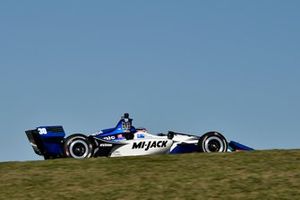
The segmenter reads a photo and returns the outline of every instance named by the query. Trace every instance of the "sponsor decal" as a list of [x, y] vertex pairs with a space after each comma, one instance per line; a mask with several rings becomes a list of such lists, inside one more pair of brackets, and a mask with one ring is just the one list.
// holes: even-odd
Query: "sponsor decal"
[[102, 134], [104, 132], [100, 131], [97, 131], [99, 132], [96, 132], [90, 135], [95, 136]]
[[103, 147], [112, 147], [114, 145], [110, 144], [101, 144], [98, 146]]
[[137, 134], [137, 138], [145, 138], [145, 135], [143, 134]]
[[167, 146], [167, 142], [169, 141], [165, 140], [167, 141], [154, 141], [144, 142], [146, 141], [140, 142], [134, 142], [132, 148], [133, 149], [145, 149], [145, 151], [148, 151], [149, 149], [156, 148], [166, 148]]
[[45, 128], [39, 128], [37, 129], [40, 135], [46, 135], [47, 133], [47, 129]]
[[117, 138], [114, 136], [106, 136], [108, 137], [104, 137], [103, 139], [111, 141], [109, 140], [115, 140]]

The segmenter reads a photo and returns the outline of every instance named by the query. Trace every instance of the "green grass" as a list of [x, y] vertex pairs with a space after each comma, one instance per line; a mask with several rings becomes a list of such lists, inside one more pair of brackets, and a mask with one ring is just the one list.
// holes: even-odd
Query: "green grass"
[[127, 199], [290, 199], [300, 199], [300, 150], [274, 150], [272, 151], [263, 151], [217, 154], [195, 154], [116, 158], [100, 158], [84, 160], [63, 159], [57, 160], [25, 162], [12, 162], [0, 163], [0, 199]]

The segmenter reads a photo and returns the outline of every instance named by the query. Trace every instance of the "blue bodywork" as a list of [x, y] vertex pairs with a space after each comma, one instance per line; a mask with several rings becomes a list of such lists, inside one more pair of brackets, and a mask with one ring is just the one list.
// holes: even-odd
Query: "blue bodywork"
[[53, 127], [45, 126], [41, 126], [37, 128], [38, 130], [41, 129], [45, 129], [47, 130], [47, 134], [40, 134], [40, 136], [42, 143], [44, 147], [44, 150], [48, 152], [48, 154], [53, 155], [63, 155], [63, 142], [65, 135], [65, 133], [62, 126], [55, 126], [60, 129], [62, 129], [58, 132], [54, 132], [53, 129], [52, 131]]
[[193, 144], [180, 144], [176, 146], [170, 153], [171, 154], [175, 154], [190, 153], [197, 152], [199, 148], [198, 149], [197, 145]]
[[[175, 154], [190, 153], [197, 152], [198, 150], [198, 146], [195, 144], [184, 144], [184, 143], [176, 146], [170, 153], [171, 154]], [[230, 141], [228, 144], [228, 150], [231, 151], [253, 151], [254, 149], [245, 145], [239, 143], [234, 141]]]
[[108, 136], [116, 136], [120, 134], [132, 133], [136, 132], [135, 126], [134, 128], [132, 125], [132, 119], [128, 119], [128, 121], [124, 120], [126, 119], [121, 119], [118, 123], [116, 127], [114, 128], [106, 129], [102, 130], [98, 135], [94, 136], [101, 139], [103, 139]]
[[234, 141], [230, 141], [228, 145], [229, 145], [229, 150], [234, 151], [253, 151], [254, 149], [247, 146]]

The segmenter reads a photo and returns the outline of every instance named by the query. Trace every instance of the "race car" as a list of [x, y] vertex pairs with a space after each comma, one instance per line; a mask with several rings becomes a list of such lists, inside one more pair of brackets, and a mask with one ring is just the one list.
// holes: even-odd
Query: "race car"
[[249, 151], [254, 149], [233, 141], [228, 142], [221, 133], [214, 131], [206, 133], [201, 136], [170, 131], [166, 134], [161, 133], [155, 135], [150, 133], [144, 128], [135, 128], [132, 124], [132, 120], [126, 112], [118, 123], [116, 127], [102, 130], [90, 135], [80, 134], [73, 134], [65, 138], [66, 135], [63, 126], [40, 126], [33, 130], [29, 130], [25, 131], [26, 135], [36, 154], [43, 156], [45, 159], [64, 158], [73, 158], [80, 159], [103, 156], [110, 157], [135, 156], [161, 154], [173, 154], [199, 152], [221, 152], [244, 151]]

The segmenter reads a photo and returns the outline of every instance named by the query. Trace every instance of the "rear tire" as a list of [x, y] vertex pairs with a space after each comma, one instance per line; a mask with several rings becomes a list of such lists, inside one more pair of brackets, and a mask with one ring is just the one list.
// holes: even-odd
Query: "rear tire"
[[201, 152], [209, 152], [207, 153], [214, 152], [227, 152], [228, 144], [225, 137], [221, 134], [217, 132], [209, 132], [205, 134], [199, 139], [198, 145], [200, 153]]
[[66, 138], [64, 145], [64, 152], [67, 158], [68, 157], [77, 159], [81, 159], [90, 158], [92, 155], [93, 151], [93, 147], [91, 143], [85, 135], [81, 134], [74, 134]]

